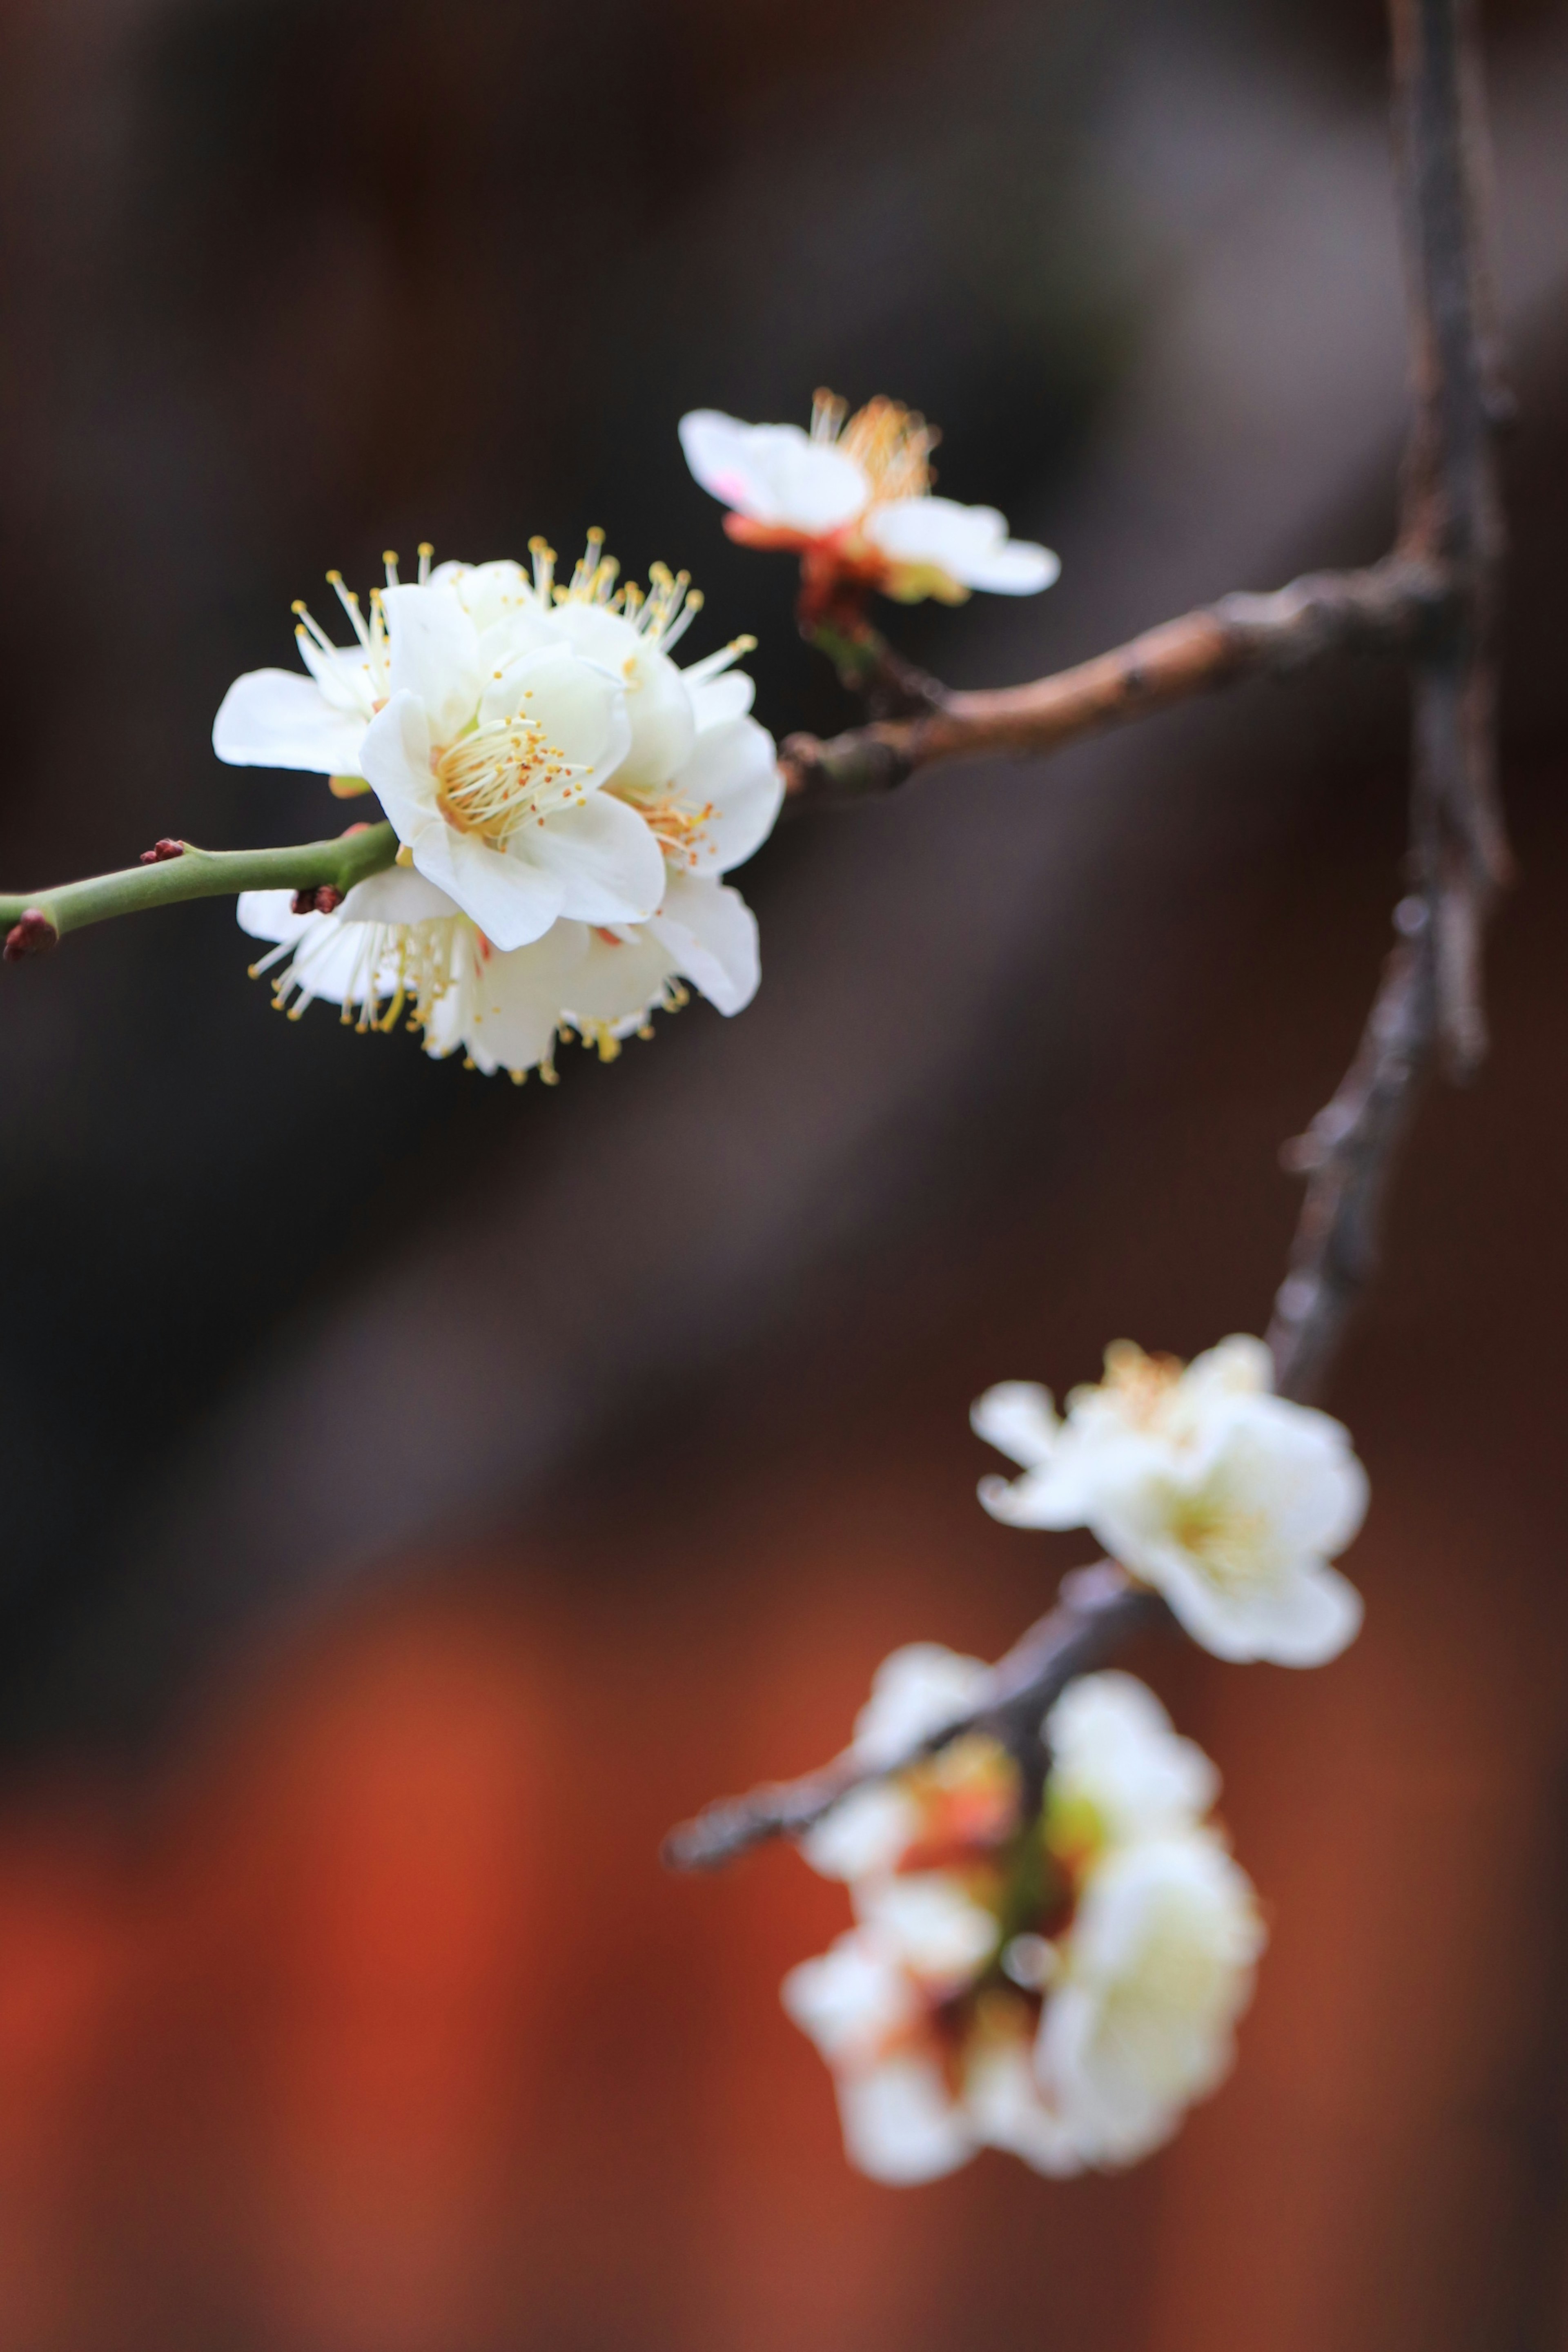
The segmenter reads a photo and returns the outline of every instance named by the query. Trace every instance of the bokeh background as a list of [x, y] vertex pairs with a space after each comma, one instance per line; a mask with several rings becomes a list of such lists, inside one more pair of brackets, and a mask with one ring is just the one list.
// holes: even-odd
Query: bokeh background
[[[1490, 5], [1505, 298], [1516, 382], [1506, 780], [1523, 877], [1496, 937], [1494, 1062], [1471, 1093], [1431, 1099], [1397, 1192], [1386, 1279], [1335, 1381], [1376, 1494], [1354, 1560], [1368, 1628], [1332, 1672], [1302, 1677], [1158, 1648], [1138, 1662], [1226, 1770], [1227, 1816], [1274, 1927], [1237, 2076], [1161, 2158], [1129, 2177], [1051, 2185], [997, 2158], [921, 2191], [877, 2189], [843, 2168], [826, 2074], [777, 2007], [778, 1979], [841, 1925], [842, 1895], [781, 1853], [698, 1885], [660, 1874], [659, 1834], [704, 1799], [831, 1751], [884, 1651], [916, 1636], [994, 1654], [1084, 1547], [996, 1528], [976, 1508], [969, 1398], [1004, 1375], [1071, 1384], [1118, 1332], [1184, 1353], [1265, 1318], [1296, 1205], [1277, 1158], [1349, 1058], [1397, 893], [1405, 771], [1400, 681], [1372, 665], [1246, 690], [1055, 761], [932, 775], [888, 803], [784, 826], [744, 879], [763, 921], [763, 992], [734, 1024], [698, 1003], [608, 1070], [569, 1052], [554, 1094], [426, 1064], [413, 1044], [277, 1020], [220, 904], [89, 933], [0, 988], [0, 2348], [15, 2352], [929, 2352], [1017, 2340], [1077, 2352], [1544, 2352], [1568, 2344], [1568, 1593], [1563, 1570], [1567, 895], [1568, 13], [1558, 0]], [[906, 649], [960, 684], [1027, 677], [1215, 593], [1374, 553], [1389, 533], [1405, 373], [1375, 0], [5, 0], [0, 10], [0, 663], [7, 725], [0, 830], [7, 887], [125, 861], [163, 832], [219, 845], [310, 837], [332, 821], [314, 781], [219, 769], [207, 730], [234, 673], [289, 657], [289, 600], [422, 538], [476, 559], [604, 523], [629, 569], [686, 562], [710, 596], [694, 650], [754, 628], [760, 713], [780, 732], [847, 714], [793, 634], [788, 564], [733, 550], [678, 457], [683, 407], [803, 417], [816, 383], [909, 399], [943, 424], [942, 488], [997, 504], [1065, 558], [1048, 599], [900, 619]]]

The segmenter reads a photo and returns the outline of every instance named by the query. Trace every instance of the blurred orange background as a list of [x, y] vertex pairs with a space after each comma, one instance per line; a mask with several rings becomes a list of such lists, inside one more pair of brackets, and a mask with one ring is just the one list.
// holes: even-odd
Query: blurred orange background
[[[1016, 2336], [1079, 2352], [1475, 2352], [1568, 2345], [1568, 1714], [1563, 1542], [1565, 775], [1562, 551], [1568, 520], [1568, 16], [1545, 4], [1493, 11], [1505, 292], [1519, 391], [1505, 779], [1524, 877], [1496, 934], [1493, 1061], [1477, 1089], [1431, 1097], [1396, 1193], [1386, 1276], [1331, 1392], [1373, 1476], [1373, 1514], [1348, 1564], [1369, 1600], [1366, 1633], [1331, 1672], [1244, 1671], [1165, 1645], [1134, 1659], [1225, 1771], [1224, 1811], [1273, 1932], [1235, 2078], [1159, 2158], [1127, 2177], [1052, 2184], [995, 2157], [919, 2191], [874, 2188], [843, 2165], [826, 2074], [777, 2005], [781, 1976], [840, 1927], [845, 1898], [783, 1852], [696, 1883], [660, 1871], [659, 1837], [708, 1797], [813, 1763], [840, 1744], [878, 1659], [915, 1637], [994, 1655], [1043, 1606], [1082, 1543], [1002, 1530], [978, 1511], [968, 1400], [999, 1377], [1072, 1384], [1120, 1332], [1184, 1353], [1265, 1320], [1296, 1204], [1276, 1160], [1349, 1059], [1397, 895], [1405, 772], [1400, 681], [1367, 667], [1257, 688], [1037, 769], [941, 773], [885, 805], [785, 828], [742, 880], [763, 921], [763, 996], [733, 1024], [697, 1006], [608, 1071], [571, 1056], [556, 1096], [428, 1066], [413, 1045], [275, 1022], [219, 908], [95, 932], [5, 978], [0, 1032], [6, 1316], [0, 1433], [9, 1517], [0, 1607], [0, 2345], [5, 2352], [938, 2352]], [[963, 683], [1030, 676], [1209, 595], [1375, 551], [1390, 527], [1404, 364], [1375, 7], [928, 6], [542, 9], [429, 0], [16, 0], [0, 11], [0, 482], [13, 556], [1, 592], [13, 726], [0, 843], [15, 877], [120, 862], [163, 831], [237, 844], [321, 829], [312, 782], [216, 770], [205, 730], [235, 671], [287, 656], [288, 603], [333, 561], [368, 580], [385, 541], [479, 556], [603, 519], [631, 569], [687, 561], [710, 593], [710, 642], [756, 627], [760, 715], [780, 733], [844, 712], [791, 635], [788, 566], [731, 549], [674, 446], [685, 405], [803, 417], [817, 381], [915, 400], [943, 423], [942, 484], [1061, 548], [1064, 581], [1039, 607], [897, 617], [910, 652]]]

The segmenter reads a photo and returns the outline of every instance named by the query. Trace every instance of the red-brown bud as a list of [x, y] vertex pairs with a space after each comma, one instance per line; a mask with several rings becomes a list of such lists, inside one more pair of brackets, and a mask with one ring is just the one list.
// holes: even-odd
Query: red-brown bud
[[15, 962], [49, 950], [58, 945], [58, 934], [50, 919], [38, 908], [27, 908], [6, 934], [3, 953], [5, 962]]
[[153, 848], [142, 854], [139, 862], [145, 866], [163, 862], [181, 856], [184, 853], [184, 845], [182, 840], [170, 837], [163, 837], [156, 841]]

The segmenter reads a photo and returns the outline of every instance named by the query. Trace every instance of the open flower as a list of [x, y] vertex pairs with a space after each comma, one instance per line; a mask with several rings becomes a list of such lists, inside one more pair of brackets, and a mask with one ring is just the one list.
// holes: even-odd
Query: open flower
[[[1207, 1817], [1218, 1777], [1199, 1748], [1176, 1735], [1153, 1694], [1122, 1673], [1081, 1679], [1056, 1703], [1043, 1729], [1051, 1765], [1037, 1809], [1026, 1812], [1020, 1763], [990, 1735], [965, 1731], [931, 1755], [847, 1797], [801, 1841], [804, 1856], [826, 1875], [848, 1880], [858, 1924], [825, 1955], [791, 1971], [783, 2001], [832, 2068], [848, 2158], [873, 2178], [900, 2184], [950, 2173], [986, 2145], [1007, 2150], [1050, 2176], [1129, 2162], [1160, 2144], [1227, 2070], [1263, 1934], [1251, 1888]], [[952, 1723], [982, 1696], [980, 1662], [922, 1643], [895, 1654], [880, 1670], [855, 1740], [869, 1763]]]
[[1216, 2087], [1233, 2064], [1235, 2022], [1247, 2003], [1264, 1933], [1250, 1884], [1215, 1837], [1197, 1832], [1139, 1842], [1110, 1855], [1088, 1878], [1065, 1949], [1061, 1974], [1041, 2015], [1035, 2069], [1046, 2103], [1082, 2158], [1097, 2165], [1130, 2164], [1172, 2137], [1187, 2106]]
[[601, 790], [623, 761], [632, 740], [622, 682], [563, 645], [530, 646], [505, 628], [482, 635], [449, 585], [428, 579], [400, 584], [389, 562], [389, 584], [373, 599], [373, 621], [364, 623], [355, 599], [343, 597], [362, 638], [347, 654], [300, 625], [300, 647], [313, 649], [309, 682], [266, 671], [236, 682], [215, 723], [215, 749], [228, 761], [357, 773], [374, 789], [414, 866], [446, 893], [504, 951], [540, 939], [560, 916], [593, 923], [638, 922], [658, 909], [664, 878], [659, 845], [636, 813]]
[[1329, 1564], [1352, 1539], [1365, 1513], [1368, 1482], [1343, 1427], [1325, 1414], [1273, 1395], [1269, 1353], [1258, 1340], [1237, 1336], [1184, 1366], [1121, 1341], [1107, 1350], [1104, 1382], [1073, 1391], [1060, 1420], [1046, 1390], [1016, 1381], [990, 1390], [973, 1409], [975, 1431], [1025, 1467], [1016, 1481], [987, 1478], [979, 1490], [986, 1510], [1011, 1525], [1057, 1528], [1086, 1527], [1128, 1570], [1160, 1591], [1192, 1637], [1221, 1657], [1312, 1666], [1337, 1655], [1359, 1631], [1363, 1604], [1353, 1587]]
[[750, 425], [712, 409], [691, 412], [680, 421], [682, 447], [696, 480], [729, 508], [725, 528], [731, 537], [746, 544], [800, 552], [809, 579], [870, 587], [905, 602], [929, 597], [961, 603], [974, 588], [1019, 595], [1050, 586], [1060, 568], [1055, 554], [1038, 544], [1010, 541], [1005, 518], [993, 508], [970, 508], [931, 494], [931, 451], [938, 436], [918, 415], [886, 398], [876, 398], [850, 417], [844, 401], [819, 392], [809, 433], [791, 425]]
[[[656, 567], [652, 593], [615, 588], [616, 569], [596, 532], [568, 584], [555, 583], [552, 551], [536, 541], [531, 572], [511, 562], [445, 565], [419, 583], [429, 610], [392, 604], [391, 646], [405, 627], [479, 646], [494, 677], [559, 682], [588, 680], [613, 702], [620, 748], [609, 781], [572, 803], [575, 814], [522, 829], [531, 857], [560, 856], [563, 828], [592, 818], [637, 838], [638, 917], [626, 917], [580, 866], [568, 898], [592, 912], [558, 914], [542, 933], [509, 949], [456, 885], [452, 846], [419, 834], [412, 863], [358, 886], [333, 913], [296, 915], [288, 892], [249, 893], [239, 903], [242, 927], [276, 945], [257, 970], [277, 970], [276, 998], [297, 1018], [318, 995], [339, 1003], [362, 1030], [409, 1022], [437, 1057], [459, 1051], [480, 1070], [552, 1076], [556, 1037], [574, 1032], [611, 1059], [626, 1035], [646, 1033], [652, 1011], [683, 1003], [688, 982], [727, 1014], [749, 1003], [760, 978], [756, 921], [738, 892], [718, 879], [767, 837], [783, 800], [772, 738], [749, 716], [752, 682], [731, 666], [753, 641], [743, 637], [683, 671], [668, 656], [700, 600], [688, 596], [686, 580]], [[367, 773], [380, 757], [366, 737]], [[486, 740], [479, 726], [464, 741]]]
[[568, 582], [556, 583], [553, 553], [542, 540], [532, 542], [531, 572], [511, 562], [441, 565], [430, 583], [453, 594], [479, 632], [481, 645], [505, 646], [512, 657], [569, 654], [613, 680], [620, 688], [629, 737], [607, 790], [641, 819], [672, 871], [700, 877], [718, 876], [750, 857], [772, 831], [784, 799], [773, 738], [751, 716], [753, 682], [732, 666], [755, 642], [744, 635], [684, 669], [670, 656], [703, 603], [682, 575], [655, 564], [647, 594], [632, 583], [617, 587], [618, 568], [595, 530]]
[[520, 1082], [532, 1068], [553, 1083], [555, 1042], [574, 1033], [612, 1060], [627, 1035], [648, 1034], [652, 1013], [679, 1008], [689, 982], [727, 1014], [741, 1010], [754, 992], [759, 975], [755, 919], [736, 890], [715, 880], [668, 874], [660, 910], [645, 924], [611, 929], [561, 919], [541, 940], [507, 953], [499, 950], [447, 895], [416, 873], [395, 868], [361, 883], [332, 913], [296, 914], [287, 890], [243, 894], [237, 919], [250, 935], [277, 943], [252, 971], [275, 972], [275, 1002], [297, 1019], [317, 997], [342, 1005], [344, 1022], [387, 1032], [403, 1023], [423, 1034], [426, 1052], [439, 1059], [457, 1053], [487, 1075], [503, 1069]]

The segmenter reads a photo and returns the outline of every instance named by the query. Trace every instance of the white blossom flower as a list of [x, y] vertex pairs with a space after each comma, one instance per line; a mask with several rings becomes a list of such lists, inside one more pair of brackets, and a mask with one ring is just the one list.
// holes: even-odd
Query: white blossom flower
[[497, 950], [452, 900], [416, 873], [395, 867], [355, 887], [333, 913], [295, 914], [287, 890], [243, 894], [237, 910], [242, 929], [277, 945], [252, 971], [275, 971], [275, 1001], [296, 1020], [318, 997], [339, 1004], [359, 1029], [389, 1031], [406, 1019], [436, 1059], [458, 1053], [487, 1075], [504, 1069], [519, 1081], [535, 1067], [552, 1083], [557, 1036], [574, 1032], [609, 1060], [631, 1034], [647, 1034], [653, 1011], [678, 1009], [688, 980], [726, 1013], [742, 1010], [756, 988], [759, 973], [754, 919], [736, 890], [715, 880], [668, 873], [660, 911], [646, 924], [608, 929], [562, 919], [540, 940], [506, 954]]
[[797, 1966], [785, 1979], [781, 1993], [787, 2014], [809, 2035], [832, 2069], [847, 2158], [867, 2177], [899, 2186], [942, 2177], [970, 2160], [978, 2145], [951, 2091], [919, 1998], [907, 1974], [874, 1936], [863, 1930], [841, 1936], [826, 1955]]
[[1097, 2165], [1136, 2161], [1172, 2137], [1186, 2107], [1215, 2088], [1234, 2062], [1233, 2027], [1250, 1997], [1254, 1967], [1266, 1937], [1249, 1882], [1212, 1833], [1193, 1832], [1143, 1841], [1113, 1851], [1089, 1876], [1066, 1943], [1064, 1974], [1046, 2002], [1039, 2028], [1036, 2072], [1047, 2103], [1082, 2158]]
[[957, 604], [975, 588], [1005, 593], [1034, 593], [1050, 585], [1060, 570], [1055, 554], [1036, 543], [1010, 541], [1005, 519], [993, 508], [969, 508], [931, 494], [930, 454], [938, 436], [920, 416], [890, 400], [876, 398], [847, 421], [847, 404], [826, 393], [817, 394], [810, 433], [790, 425], [750, 425], [712, 409], [691, 412], [679, 423], [681, 443], [694, 478], [730, 509], [725, 529], [744, 544], [796, 550], [826, 576], [875, 588], [906, 602], [929, 596]]
[[[228, 761], [358, 773], [373, 787], [416, 868], [456, 902], [502, 951], [539, 940], [560, 916], [599, 925], [641, 921], [658, 909], [664, 878], [659, 845], [635, 811], [600, 790], [623, 762], [632, 740], [622, 682], [563, 645], [528, 646], [505, 628], [482, 635], [447, 583], [399, 583], [389, 562], [389, 584], [375, 595], [373, 623], [364, 624], [355, 599], [342, 600], [362, 634], [359, 651], [346, 654], [301, 624], [300, 645], [315, 646], [310, 684], [273, 671], [252, 674], [231, 688], [215, 722], [215, 749]], [[364, 700], [374, 708], [350, 750]]]
[[1108, 1670], [1080, 1677], [1054, 1703], [1044, 1733], [1051, 1759], [1050, 1800], [1058, 1813], [1087, 1813], [1089, 1832], [1101, 1847], [1174, 1832], [1196, 1823], [1211, 1810], [1219, 1791], [1219, 1775], [1197, 1743], [1176, 1735], [1163, 1707], [1145, 1685], [1126, 1673]]
[[1121, 1341], [1107, 1351], [1105, 1381], [1073, 1391], [1059, 1420], [1045, 1389], [1008, 1382], [988, 1391], [973, 1409], [975, 1431], [1024, 1466], [1022, 1478], [984, 1480], [980, 1497], [992, 1515], [1012, 1525], [1059, 1528], [1085, 1526], [1130, 1572], [1161, 1591], [1190, 1635], [1221, 1657], [1311, 1666], [1337, 1655], [1354, 1636], [1363, 1617], [1360, 1595], [1329, 1563], [1358, 1532], [1367, 1504], [1367, 1480], [1342, 1426], [1324, 1414], [1271, 1394], [1271, 1361], [1261, 1341], [1237, 1336], [1184, 1367]]
[[[1231, 2063], [1234, 2025], [1247, 1999], [1264, 1934], [1250, 1885], [1206, 1819], [1219, 1779], [1201, 1749], [1176, 1735], [1153, 1694], [1123, 1673], [1085, 1676], [1055, 1703], [1044, 1727], [1051, 1764], [1039, 1812], [1025, 1819], [1020, 1767], [992, 1736], [972, 1731], [846, 1800], [801, 1842], [807, 1859], [828, 1875], [847, 1879], [858, 1924], [824, 1956], [794, 1970], [784, 1986], [784, 2003], [831, 2066], [849, 2161], [879, 2180], [902, 2182], [938, 2178], [993, 2146], [1054, 2177], [1133, 2161], [1173, 2133], [1187, 2105], [1215, 2087]], [[920, 1643], [886, 1661], [860, 1721], [869, 1759], [898, 1753], [979, 1696], [980, 1662]]]
[[[742, 1010], [755, 992], [760, 973], [755, 918], [721, 876], [752, 854], [771, 831], [783, 799], [772, 738], [749, 716], [752, 682], [731, 666], [753, 641], [743, 637], [683, 671], [668, 656], [700, 603], [680, 577], [656, 566], [652, 592], [619, 588], [596, 531], [568, 584], [556, 583], [552, 551], [535, 541], [531, 571], [510, 562], [422, 568], [418, 588], [377, 592], [367, 624], [348, 592], [341, 592], [363, 640], [355, 655], [300, 630], [311, 678], [264, 673], [237, 682], [218, 718], [219, 750], [258, 760], [330, 742], [336, 757], [344, 697], [370, 717], [358, 747], [417, 868], [373, 877], [331, 914], [294, 915], [288, 893], [248, 894], [240, 906], [243, 927], [277, 943], [278, 996], [297, 1017], [317, 995], [339, 1003], [361, 1028], [395, 1026], [406, 1012], [436, 1056], [460, 1051], [479, 1069], [552, 1075], [556, 1034], [575, 1031], [608, 1057], [661, 1006], [673, 1010], [692, 984], [727, 1014]], [[417, 764], [388, 785], [392, 753], [376, 732], [396, 714], [405, 748], [425, 723], [404, 680], [420, 675], [435, 696], [448, 653], [477, 648], [491, 690], [521, 678], [523, 715], [494, 730], [483, 712], [448, 754], [425, 762], [439, 805], [448, 766], [460, 808], [475, 818], [509, 782], [479, 776], [488, 745], [521, 740], [542, 710], [557, 733], [562, 692], [595, 697], [614, 720], [615, 746], [563, 803], [475, 852], [444, 807], [420, 830], [426, 791]], [[475, 911], [504, 888], [515, 918], [520, 888], [531, 908], [521, 942]], [[296, 731], [289, 741], [264, 721], [279, 709]], [[532, 921], [547, 905], [559, 908], [540, 932]], [[595, 867], [590, 834], [606, 852]]]
[[533, 541], [531, 572], [510, 562], [439, 566], [430, 583], [455, 595], [488, 646], [505, 645], [514, 655], [567, 650], [619, 684], [630, 738], [608, 789], [643, 819], [672, 869], [705, 877], [724, 873], [751, 856], [771, 833], [784, 799], [773, 739], [751, 716], [753, 682], [732, 666], [755, 642], [745, 635], [683, 670], [669, 656], [703, 603], [686, 577], [655, 564], [650, 592], [616, 584], [618, 569], [596, 530], [567, 584], [555, 583], [553, 552], [542, 540]]

